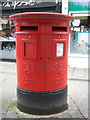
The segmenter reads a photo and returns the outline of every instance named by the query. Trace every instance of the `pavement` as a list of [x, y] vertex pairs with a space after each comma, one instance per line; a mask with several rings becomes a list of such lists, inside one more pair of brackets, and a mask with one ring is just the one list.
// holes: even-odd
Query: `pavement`
[[46, 118], [51, 118], [56, 119], [57, 117], [57, 120], [60, 118], [80, 118], [87, 119], [88, 117], [88, 111], [89, 113], [88, 106], [88, 84], [90, 81], [88, 79], [88, 68], [68, 67], [68, 103], [69, 107], [68, 110], [65, 111], [61, 113], [50, 115], [38, 115], [26, 114], [22, 112], [19, 111], [16, 106], [17, 104], [16, 88], [17, 84], [16, 67], [16, 63], [14, 62], [2, 62], [1, 60], [0, 65], [0, 87], [0, 107], [0, 117], [3, 118], [29, 118], [31, 120], [33, 118], [35, 118], [35, 120], [39, 119], [40, 120], [43, 118], [48, 119]]

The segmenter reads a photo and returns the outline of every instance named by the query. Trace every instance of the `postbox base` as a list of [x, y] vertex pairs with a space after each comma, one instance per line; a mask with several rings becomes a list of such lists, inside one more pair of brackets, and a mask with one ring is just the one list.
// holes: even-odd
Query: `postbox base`
[[53, 91], [43, 92], [33, 92], [24, 90], [17, 88], [17, 108], [21, 111], [26, 113], [35, 114], [41, 115], [59, 113], [64, 111], [67, 110], [68, 107], [67, 102], [67, 87], [65, 87], [65, 88]]

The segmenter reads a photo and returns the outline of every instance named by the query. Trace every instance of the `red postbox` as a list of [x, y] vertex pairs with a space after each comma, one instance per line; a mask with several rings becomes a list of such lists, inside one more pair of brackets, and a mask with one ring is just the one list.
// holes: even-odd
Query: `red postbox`
[[17, 76], [18, 80], [17, 95], [17, 105], [18, 109], [22, 111], [27, 113], [38, 114], [50, 114], [59, 112], [63, 111], [67, 109], [67, 68], [68, 48], [69, 28], [69, 21], [73, 20], [74, 18], [70, 16], [57, 13], [22, 13], [20, 14], [12, 15], [11, 14], [10, 19], [14, 21], [15, 25], [16, 43], [16, 48], [17, 58], [16, 56], [17, 64]]

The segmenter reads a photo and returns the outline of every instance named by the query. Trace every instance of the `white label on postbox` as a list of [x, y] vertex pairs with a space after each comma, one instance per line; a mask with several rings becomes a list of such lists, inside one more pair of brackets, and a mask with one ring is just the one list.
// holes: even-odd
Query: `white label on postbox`
[[57, 53], [56, 51], [57, 57], [60, 57], [64, 55], [64, 43], [57, 43]]

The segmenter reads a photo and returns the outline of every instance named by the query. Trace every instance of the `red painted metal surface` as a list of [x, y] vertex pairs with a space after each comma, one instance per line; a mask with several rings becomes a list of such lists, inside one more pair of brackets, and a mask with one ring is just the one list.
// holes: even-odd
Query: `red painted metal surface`
[[[69, 27], [69, 21], [74, 19], [73, 17], [65, 15], [52, 13], [21, 13], [23, 14], [18, 14], [10, 16], [10, 20], [11, 18], [15, 23], [16, 44], [17, 62], [17, 68], [18, 86], [19, 88], [31, 91], [48, 91], [57, 90], [63, 88], [67, 85], [67, 69], [68, 47]], [[63, 56], [57, 56], [57, 44], [59, 43], [63, 43]]]

